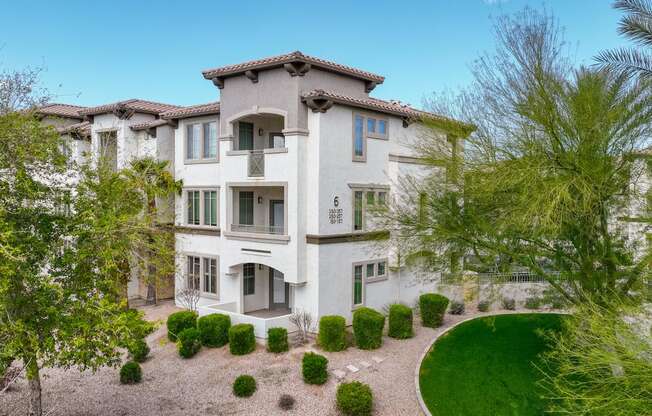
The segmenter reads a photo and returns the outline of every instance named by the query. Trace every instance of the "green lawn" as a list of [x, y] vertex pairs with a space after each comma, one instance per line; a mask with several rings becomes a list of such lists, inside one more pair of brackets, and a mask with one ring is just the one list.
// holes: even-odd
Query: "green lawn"
[[461, 324], [436, 341], [420, 367], [420, 388], [425, 403], [434, 416], [536, 416], [544, 414], [545, 404], [535, 383], [539, 377], [537, 369], [533, 366], [538, 354], [546, 349], [546, 343], [536, 333], [537, 329], [559, 329], [562, 316], [551, 314], [519, 314], [480, 318]]

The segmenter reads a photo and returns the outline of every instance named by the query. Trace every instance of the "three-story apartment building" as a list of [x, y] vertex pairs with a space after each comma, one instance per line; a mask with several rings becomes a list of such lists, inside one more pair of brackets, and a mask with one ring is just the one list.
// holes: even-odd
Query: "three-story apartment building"
[[412, 271], [398, 265], [392, 252], [377, 241], [384, 231], [375, 229], [369, 214], [374, 205], [388, 202], [400, 174], [418, 174], [422, 167], [409, 146], [420, 134], [418, 120], [424, 113], [397, 102], [388, 102], [368, 96], [384, 77], [296, 52], [206, 71], [202, 75], [219, 89], [220, 102], [162, 112], [161, 118], [175, 123], [175, 175], [185, 186], [176, 203], [176, 242], [178, 269], [177, 288], [189, 286], [200, 289], [199, 313], [228, 313], [234, 322], [253, 323], [257, 337], [265, 337], [268, 327], [290, 326], [288, 316], [292, 311], [307, 311], [315, 318], [336, 313], [350, 320], [353, 310], [364, 305], [379, 309], [397, 301], [412, 304], [420, 292], [432, 289], [432, 279], [421, 279]]

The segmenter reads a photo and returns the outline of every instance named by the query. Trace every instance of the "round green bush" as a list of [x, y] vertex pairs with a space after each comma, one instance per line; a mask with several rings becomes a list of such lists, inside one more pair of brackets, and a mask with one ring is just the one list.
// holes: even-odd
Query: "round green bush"
[[244, 355], [254, 351], [256, 342], [255, 338], [253, 325], [249, 324], [239, 324], [231, 327], [228, 332], [230, 352], [234, 355]]
[[372, 414], [373, 400], [372, 391], [368, 385], [355, 381], [347, 383], [343, 383], [338, 386], [336, 394], [336, 401], [338, 409], [346, 416], [368, 416]]
[[129, 355], [133, 361], [140, 363], [145, 361], [150, 351], [149, 347], [145, 341], [141, 339], [129, 345], [128, 349]]
[[490, 302], [485, 300], [486, 301], [481, 301], [479, 302], [477, 307], [478, 311], [483, 312], [487, 312], [489, 309], [491, 305], [491, 303]]
[[176, 342], [179, 335], [182, 331], [188, 328], [195, 328], [197, 321], [197, 313], [190, 311], [182, 311], [171, 314], [167, 319], [168, 339], [173, 342]]
[[181, 332], [178, 336], [177, 348], [180, 356], [184, 358], [190, 358], [194, 356], [201, 349], [201, 345], [200, 334], [199, 330], [195, 328], [187, 328]]
[[319, 320], [318, 345], [326, 351], [334, 352], [346, 349], [345, 318], [341, 316], [332, 315], [330, 316], [324, 316]]
[[140, 366], [137, 362], [129, 361], [124, 364], [120, 370], [120, 382], [123, 384], [134, 384], [139, 383], [142, 379], [142, 371]]
[[525, 299], [524, 307], [527, 309], [539, 309], [544, 301], [540, 298], [536, 297], [529, 297]]
[[255, 379], [249, 375], [239, 375], [235, 380], [233, 384], [233, 392], [235, 396], [240, 397], [249, 397], [253, 395], [257, 388]]
[[422, 294], [419, 298], [419, 305], [421, 314], [422, 324], [424, 326], [433, 328], [441, 326], [443, 322], [443, 318], [449, 302], [448, 298], [439, 294], [430, 293], [426, 294]]
[[413, 314], [411, 308], [401, 304], [394, 304], [390, 306], [389, 313], [389, 321], [388, 336], [397, 339], [405, 339], [413, 337]]
[[304, 354], [302, 362], [302, 374], [305, 383], [319, 385], [324, 384], [328, 378], [328, 370], [327, 372], [328, 359], [321, 355], [312, 352], [308, 352]]
[[268, 328], [267, 349], [269, 352], [278, 353], [285, 352], [289, 350], [288, 337], [287, 328], [276, 327], [274, 328]]
[[501, 302], [503, 309], [508, 310], [515, 310], [516, 308], [516, 303], [514, 299], [512, 298], [503, 298]]
[[449, 308], [449, 313], [453, 315], [460, 315], [464, 314], [465, 309], [465, 305], [463, 302], [453, 301], [452, 301]]
[[200, 337], [202, 345], [208, 347], [222, 347], [228, 343], [228, 332], [231, 325], [231, 321], [229, 315], [219, 314], [211, 314], [199, 318], [197, 322], [197, 326], [200, 333]]
[[358, 348], [367, 350], [379, 348], [382, 344], [382, 333], [385, 321], [385, 316], [371, 308], [362, 307], [356, 310], [353, 314], [353, 327], [355, 343]]

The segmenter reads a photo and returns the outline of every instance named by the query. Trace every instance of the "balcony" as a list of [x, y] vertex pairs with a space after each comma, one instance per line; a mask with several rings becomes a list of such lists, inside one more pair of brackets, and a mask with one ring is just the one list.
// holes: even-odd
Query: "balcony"
[[242, 224], [231, 224], [231, 231], [236, 232], [250, 233], [265, 234], [273, 234], [282, 235], [285, 231], [283, 226], [254, 225]]
[[248, 158], [248, 177], [263, 177], [265, 173], [265, 156], [264, 151], [258, 150], [250, 151]]
[[241, 238], [272, 241], [273, 242], [285, 242], [289, 241], [287, 229], [287, 185], [279, 183], [271, 183], [258, 186], [248, 186], [244, 184], [228, 184], [227, 195], [228, 200], [227, 211], [228, 216], [227, 220], [228, 228], [224, 236], [234, 238]]

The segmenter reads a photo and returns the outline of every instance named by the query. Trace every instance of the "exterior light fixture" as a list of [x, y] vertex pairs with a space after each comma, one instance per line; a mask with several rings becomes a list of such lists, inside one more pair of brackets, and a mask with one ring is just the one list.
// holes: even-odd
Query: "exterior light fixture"
[[259, 195], [257, 199], [258, 203], [258, 204], [262, 204], [263, 200], [264, 199], [260, 196]]

